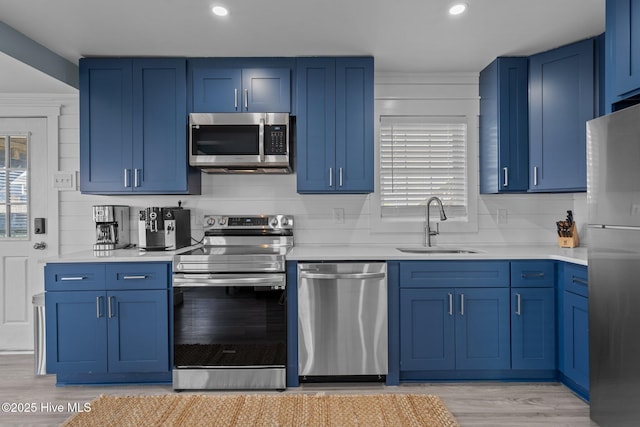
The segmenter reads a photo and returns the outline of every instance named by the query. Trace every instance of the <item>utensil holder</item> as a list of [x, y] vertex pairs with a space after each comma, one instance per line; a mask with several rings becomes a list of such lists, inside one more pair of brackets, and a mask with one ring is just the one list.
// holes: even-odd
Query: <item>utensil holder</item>
[[573, 248], [579, 246], [579, 238], [576, 226], [574, 221], [571, 226], [570, 231], [571, 237], [558, 237], [558, 245], [562, 248]]

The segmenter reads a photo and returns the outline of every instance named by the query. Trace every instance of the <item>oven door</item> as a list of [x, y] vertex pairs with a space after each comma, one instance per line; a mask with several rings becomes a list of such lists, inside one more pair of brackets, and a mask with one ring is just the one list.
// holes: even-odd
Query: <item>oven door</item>
[[286, 385], [285, 367], [286, 363], [286, 282], [284, 273], [264, 274], [173, 274], [174, 319], [174, 389], [251, 389], [262, 388], [284, 389]]

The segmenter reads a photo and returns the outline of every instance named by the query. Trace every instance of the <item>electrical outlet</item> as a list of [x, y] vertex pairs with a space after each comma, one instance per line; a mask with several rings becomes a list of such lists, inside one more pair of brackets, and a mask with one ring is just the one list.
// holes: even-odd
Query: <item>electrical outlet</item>
[[507, 224], [508, 220], [508, 213], [507, 209], [498, 209], [497, 212], [497, 224], [502, 225], [503, 225]]
[[333, 208], [333, 223], [336, 224], [344, 224], [344, 209], [342, 208]]

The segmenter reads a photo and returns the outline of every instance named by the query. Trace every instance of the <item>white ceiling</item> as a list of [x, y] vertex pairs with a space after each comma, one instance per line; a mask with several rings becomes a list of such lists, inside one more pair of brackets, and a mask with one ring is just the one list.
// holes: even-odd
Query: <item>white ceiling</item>
[[[100, 2], [83, 0], [0, 0], [0, 20], [75, 64], [82, 56], [247, 56], [350, 55], [374, 55], [377, 72], [478, 72], [498, 55], [529, 55], [602, 33], [605, 19], [605, 0], [467, 0], [470, 6], [466, 15], [453, 18], [446, 14], [448, 0], [210, 0], [113, 0]], [[0, 53], [0, 92], [76, 93], [74, 89]], [[224, 4], [230, 8], [230, 15], [223, 19], [215, 18], [209, 10], [212, 4]]]

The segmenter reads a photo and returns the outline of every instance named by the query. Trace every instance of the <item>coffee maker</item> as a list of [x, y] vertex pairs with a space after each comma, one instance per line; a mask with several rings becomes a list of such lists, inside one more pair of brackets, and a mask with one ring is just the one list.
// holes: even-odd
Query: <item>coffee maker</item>
[[93, 218], [96, 228], [96, 242], [94, 245], [94, 251], [107, 251], [126, 247], [130, 244], [129, 225], [129, 207], [117, 205], [98, 205], [93, 207]]
[[150, 207], [139, 211], [138, 235], [139, 239], [138, 245], [142, 250], [152, 251], [174, 250], [191, 245], [191, 234], [190, 211], [181, 207]]

